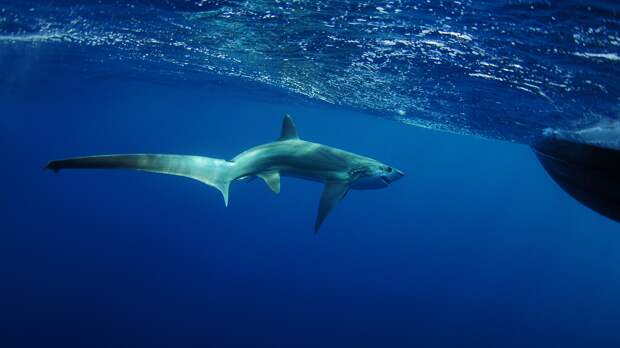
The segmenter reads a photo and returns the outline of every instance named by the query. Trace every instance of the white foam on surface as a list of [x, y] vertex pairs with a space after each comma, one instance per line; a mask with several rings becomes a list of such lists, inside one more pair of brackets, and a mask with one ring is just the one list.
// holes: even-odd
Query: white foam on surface
[[576, 52], [572, 54], [579, 57], [587, 58], [591, 58], [606, 59], [612, 61], [620, 61], [620, 56], [616, 53], [598, 53], [580, 52]]
[[572, 131], [547, 128], [544, 132], [544, 136], [551, 136], [567, 140], [618, 150], [620, 150], [620, 120], [604, 120], [585, 128]]

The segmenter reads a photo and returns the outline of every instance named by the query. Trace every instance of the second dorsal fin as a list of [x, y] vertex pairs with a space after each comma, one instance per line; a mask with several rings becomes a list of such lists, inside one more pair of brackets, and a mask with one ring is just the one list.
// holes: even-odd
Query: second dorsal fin
[[296, 127], [291, 117], [287, 114], [283, 118], [281, 134], [278, 140], [282, 141], [284, 140], [299, 139], [299, 138]]

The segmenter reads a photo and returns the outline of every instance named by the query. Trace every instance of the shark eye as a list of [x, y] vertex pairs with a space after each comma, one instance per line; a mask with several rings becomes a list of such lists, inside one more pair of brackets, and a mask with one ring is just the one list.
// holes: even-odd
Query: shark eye
[[388, 173], [391, 173], [393, 171], [392, 167], [388, 166], [386, 170], [387, 170]]

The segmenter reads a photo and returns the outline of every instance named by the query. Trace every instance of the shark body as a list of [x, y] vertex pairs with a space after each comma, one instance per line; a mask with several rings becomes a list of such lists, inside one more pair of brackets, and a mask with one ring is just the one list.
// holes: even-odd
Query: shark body
[[256, 146], [241, 153], [230, 161], [202, 156], [159, 154], [127, 154], [78, 157], [52, 161], [45, 167], [55, 172], [68, 168], [89, 168], [130, 169], [189, 177], [216, 188], [222, 193], [226, 206], [228, 204], [230, 182], [251, 180], [256, 177], [263, 179], [274, 193], [280, 193], [280, 176], [290, 176], [320, 182], [325, 185], [320, 201], [314, 229], [316, 233], [330, 211], [342, 200], [350, 189], [378, 189], [386, 187], [394, 181], [404, 176], [404, 172], [373, 159], [321, 144], [301, 140], [291, 117], [287, 115], [283, 119], [281, 135], [276, 141]]

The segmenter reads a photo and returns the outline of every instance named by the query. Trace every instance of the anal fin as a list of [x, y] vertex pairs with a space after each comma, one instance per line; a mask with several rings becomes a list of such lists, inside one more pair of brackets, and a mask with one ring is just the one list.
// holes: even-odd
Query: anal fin
[[253, 181], [256, 177], [252, 175], [247, 175], [249, 176], [244, 176], [236, 179], [236, 181], [238, 181], [246, 183]]

